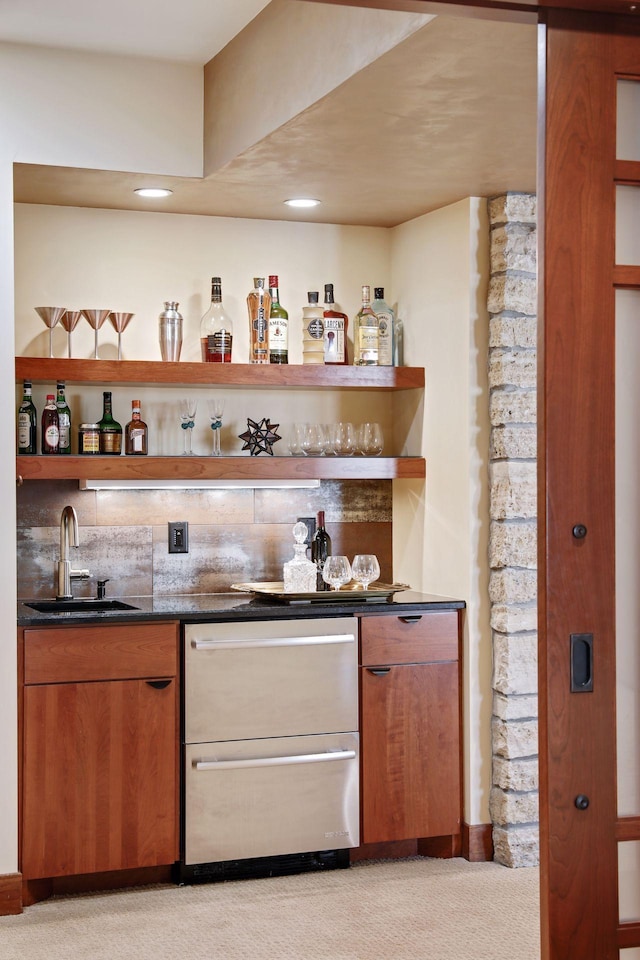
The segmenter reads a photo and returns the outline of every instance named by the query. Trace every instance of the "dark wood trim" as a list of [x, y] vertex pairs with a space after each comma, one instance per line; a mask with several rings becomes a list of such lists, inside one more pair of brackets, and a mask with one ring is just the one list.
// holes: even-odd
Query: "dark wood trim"
[[471, 862], [492, 862], [494, 857], [493, 836], [493, 829], [492, 824], [484, 824], [470, 825], [463, 821], [461, 840], [461, 856]]
[[513, 0], [435, 0], [311, 0], [311, 2], [322, 2], [345, 6], [350, 6], [449, 16], [472, 16], [521, 22], [535, 22], [536, 16], [548, 9], [562, 8], [579, 12], [583, 11], [622, 15], [631, 22], [637, 19], [637, 10], [629, 0], [535, 0], [520, 2]]
[[615, 266], [613, 270], [613, 285], [620, 288], [627, 288], [634, 289], [640, 286], [640, 266], [628, 266], [622, 265], [620, 266]]
[[417, 839], [391, 842], [382, 842], [365, 844], [361, 844], [359, 847], [350, 849], [349, 854], [350, 862], [356, 862], [364, 860], [393, 859], [401, 859], [417, 855]]
[[419, 839], [417, 843], [417, 851], [418, 855], [434, 858], [445, 859], [460, 857], [462, 853], [462, 848], [461, 833], [443, 836]]
[[618, 945], [619, 949], [626, 949], [640, 946], [640, 922], [619, 923], [617, 935]]
[[640, 184], [640, 161], [616, 160], [615, 165], [615, 183], [623, 185], [635, 185]]
[[28, 906], [53, 896], [105, 890], [112, 890], [147, 885], [173, 882], [174, 864], [171, 865], [116, 871], [23, 881], [23, 904]]
[[640, 841], [640, 817], [623, 817], [617, 819], [616, 828], [616, 840], [620, 842], [627, 841]]
[[16, 915], [23, 912], [22, 887], [22, 877], [20, 873], [0, 875], [0, 916]]

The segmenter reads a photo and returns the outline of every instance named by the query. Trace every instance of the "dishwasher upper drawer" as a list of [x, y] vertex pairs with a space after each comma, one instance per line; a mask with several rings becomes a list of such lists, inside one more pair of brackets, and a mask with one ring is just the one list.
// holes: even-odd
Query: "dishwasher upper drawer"
[[358, 730], [357, 621], [355, 617], [275, 620], [246, 623], [218, 623], [188, 624], [185, 628], [185, 742], [190, 743], [353, 731]]

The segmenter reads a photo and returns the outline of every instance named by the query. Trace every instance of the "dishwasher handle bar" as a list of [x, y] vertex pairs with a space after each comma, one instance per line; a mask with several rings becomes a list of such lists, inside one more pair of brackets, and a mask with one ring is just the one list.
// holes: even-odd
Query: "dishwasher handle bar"
[[338, 634], [334, 635], [286, 637], [250, 639], [246, 640], [222, 640], [192, 639], [191, 644], [193, 649], [202, 651], [209, 650], [230, 650], [319, 645], [350, 643], [355, 643], [355, 636], [351, 634]]
[[356, 752], [352, 750], [339, 750], [335, 751], [313, 754], [230, 760], [199, 760], [193, 761], [193, 767], [197, 770], [226, 770], [300, 764], [339, 760], [350, 760], [356, 758]]

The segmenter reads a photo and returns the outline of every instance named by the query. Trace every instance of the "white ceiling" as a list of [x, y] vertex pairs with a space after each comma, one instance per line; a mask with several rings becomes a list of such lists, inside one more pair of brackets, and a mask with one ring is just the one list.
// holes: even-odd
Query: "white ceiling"
[[[140, 201], [131, 191], [140, 182], [132, 174], [17, 164], [15, 170], [16, 201], [230, 216], [392, 226], [469, 196], [491, 196], [507, 191], [534, 191], [536, 187], [536, 29], [534, 25], [439, 16], [349, 80], [203, 180], [145, 176], [145, 184], [162, 183], [175, 189], [170, 201]], [[109, 0], [0, 0], [0, 39], [90, 49], [161, 57], [176, 56], [205, 63], [268, 4], [265, 0]], [[323, 205], [312, 211], [292, 211], [281, 202], [292, 194], [322, 197]], [[331, 131], [331, 137], [318, 136], [318, 131]]]
[[94, 52], [179, 60], [203, 65], [217, 53], [268, 4], [268, 0], [119, 0], [0, 0], [0, 40], [4, 41], [84, 50]]

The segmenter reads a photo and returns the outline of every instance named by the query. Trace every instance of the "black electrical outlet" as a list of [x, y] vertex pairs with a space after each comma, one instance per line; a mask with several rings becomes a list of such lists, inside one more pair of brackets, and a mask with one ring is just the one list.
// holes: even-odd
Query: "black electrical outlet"
[[307, 528], [307, 537], [304, 542], [309, 546], [310, 546], [316, 531], [316, 517], [298, 517], [297, 521], [305, 524]]
[[188, 542], [188, 522], [182, 521], [180, 522], [168, 522], [168, 553], [189, 553]]

